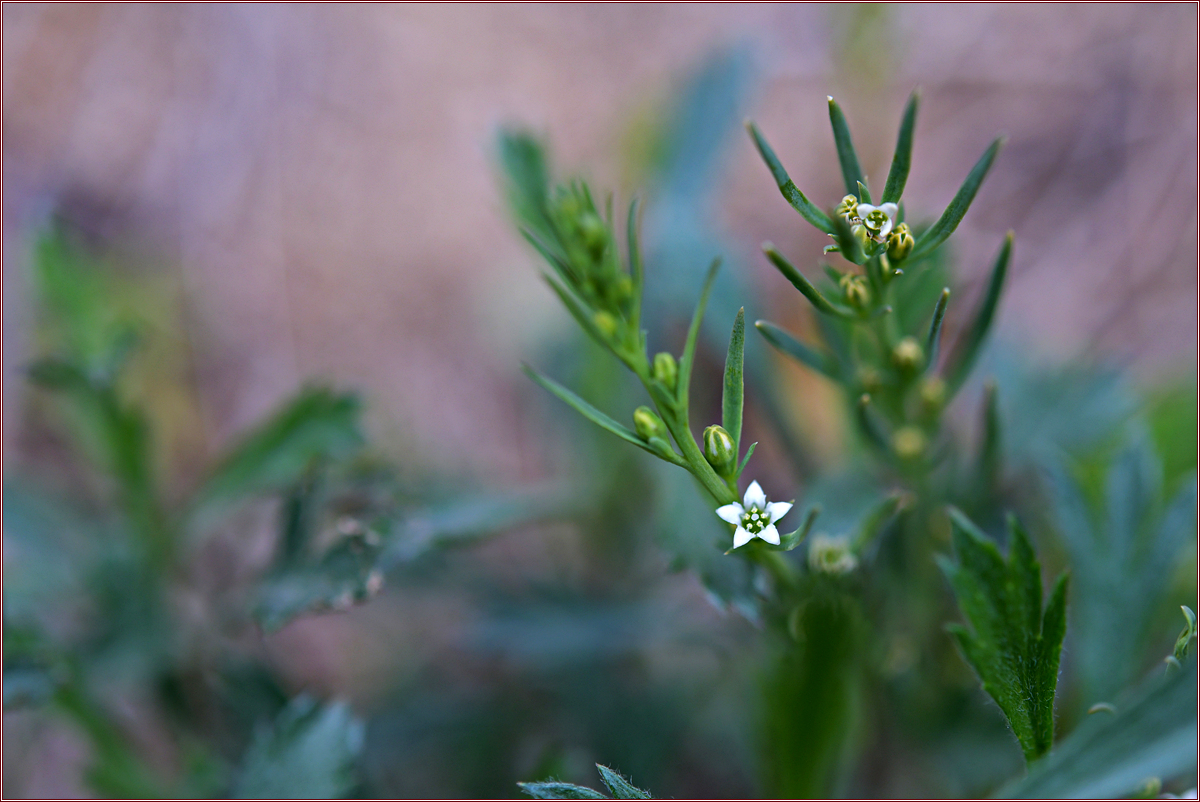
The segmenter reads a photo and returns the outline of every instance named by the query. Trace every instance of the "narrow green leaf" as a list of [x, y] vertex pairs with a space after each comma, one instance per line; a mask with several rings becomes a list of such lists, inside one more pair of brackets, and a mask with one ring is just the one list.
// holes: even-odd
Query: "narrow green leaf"
[[866, 191], [864, 177], [858, 160], [845, 116], [841, 109], [832, 96], [827, 96], [830, 120], [840, 165], [847, 194], [859, 195], [859, 200], [864, 203], [871, 203], [870, 194]]
[[773, 151], [763, 138], [755, 125], [747, 120], [745, 125], [755, 144], [760, 155], [770, 170], [783, 196], [794, 209], [811, 224], [825, 233], [833, 233], [833, 224], [829, 216], [807, 199], [790, 178]]
[[1007, 562], [994, 543], [957, 509], [950, 509], [956, 565], [943, 558], [938, 561], [950, 582], [970, 629], [955, 624], [947, 628], [958, 642], [963, 655], [979, 677], [986, 692], [997, 702], [1030, 763], [1048, 752], [1053, 742], [1053, 714], [1059, 659], [1066, 622], [1067, 575], [1060, 576], [1042, 613], [1041, 569], [1027, 534], [1013, 516], [1009, 518], [1010, 548]]
[[1087, 799], [1121, 798], [1130, 794], [1149, 777], [1159, 777], [1166, 781], [1189, 777], [1194, 785], [1197, 753], [1197, 682], [1195, 661], [1166, 677], [1156, 670], [1128, 699], [1121, 699], [1114, 715], [1089, 716], [1044, 758], [1031, 766], [1027, 776], [1001, 790], [997, 798], [1060, 799], [1064, 798]]
[[998, 478], [1001, 462], [1001, 426], [997, 398], [997, 385], [993, 380], [985, 384], [983, 396], [982, 423], [983, 438], [977, 468], [977, 475], [985, 487], [992, 487]]
[[573, 293], [548, 274], [543, 273], [543, 278], [555, 293], [571, 315], [585, 332], [604, 348], [613, 350], [611, 339], [596, 326], [593, 316], [584, 303], [577, 298]]
[[846, 259], [854, 264], [863, 265], [867, 263], [870, 257], [864, 252], [862, 246], [852, 231], [852, 226], [846, 218], [840, 215], [835, 215], [832, 221], [833, 230], [832, 234], [838, 247], [838, 252]]
[[1001, 137], [993, 141], [969, 173], [964, 182], [938, 221], [919, 238], [913, 251], [908, 258], [913, 261], [926, 255], [942, 244], [955, 230], [965, 215], [1005, 139]]
[[740, 439], [742, 426], [744, 385], [743, 378], [744, 344], [744, 308], [740, 308], [732, 330], [725, 366], [722, 399], [722, 425], [733, 440], [735, 454], [740, 452]]
[[522, 792], [535, 799], [610, 799], [602, 794], [589, 788], [568, 783], [555, 781], [542, 782], [517, 782], [518, 786]]
[[748, 463], [758, 444], [757, 441], [750, 445], [737, 470], [735, 476], [740, 477]]
[[853, 312], [847, 308], [832, 303], [825, 298], [808, 279], [779, 252], [770, 242], [762, 244], [762, 250], [769, 260], [818, 310], [824, 313], [841, 317], [854, 317]]
[[911, 505], [913, 499], [909, 494], [897, 492], [888, 496], [871, 508], [860, 524], [851, 542], [852, 552], [859, 553], [873, 540], [880, 535], [892, 520]]
[[881, 424], [873, 413], [870, 402], [870, 394], [863, 393], [856, 405], [856, 419], [862, 432], [869, 444], [884, 454], [891, 454], [889, 439]]
[[802, 343], [781, 328], [765, 320], [755, 322], [755, 327], [770, 344], [785, 354], [836, 381], [840, 381], [840, 367], [833, 355]]
[[595, 764], [604, 783], [616, 799], [653, 799], [649, 793], [635, 786], [620, 774], [601, 764]]
[[700, 296], [691, 321], [685, 342], [684, 350], [679, 364], [677, 394], [681, 407], [686, 411], [688, 404], [690, 379], [700, 327], [711, 290], [722, 260], [718, 257], [712, 261], [705, 279]]
[[499, 137], [498, 146], [500, 165], [504, 174], [506, 194], [510, 209], [516, 219], [523, 227], [532, 226], [544, 231], [548, 226], [546, 210], [549, 181], [549, 171], [544, 147], [530, 134], [520, 131], [502, 131]]
[[919, 102], [919, 91], [914, 91], [910, 96], [904, 111], [900, 127], [895, 151], [881, 200], [882, 203], [898, 202], [903, 193], [910, 170], [915, 123]]
[[927, 337], [926, 351], [927, 355], [927, 369], [933, 370], [936, 363], [940, 345], [943, 320], [951, 292], [947, 286], [942, 291], [935, 307]]
[[[654, 449], [646, 442], [640, 439], [635, 432], [619, 423], [558, 383], [542, 375], [526, 364], [521, 367], [533, 381], [559, 398], [589, 420], [604, 429], [656, 456], [671, 461]], [[681, 458], [674, 464], [684, 464]]]
[[781, 541], [778, 547], [766, 544], [769, 549], [783, 551], [792, 551], [804, 542], [811, 531], [816, 519], [821, 511], [820, 505], [814, 505], [808, 509], [800, 526], [792, 532], [781, 534]]
[[994, 262], [985, 295], [972, 320], [970, 327], [958, 344], [949, 361], [946, 372], [948, 388], [951, 395], [960, 387], [973, 367], [992, 324], [1002, 291], [1012, 251], [1014, 235], [1010, 230]]
[[630, 272], [634, 287], [632, 303], [631, 324], [636, 331], [640, 325], [641, 308], [644, 289], [644, 275], [640, 245], [638, 235], [638, 202], [635, 197], [630, 204], [627, 222], [627, 235], [628, 261]]
[[568, 286], [575, 286], [579, 279], [575, 268], [569, 263], [568, 259], [549, 245], [530, 229], [523, 227], [519, 230], [523, 236], [555, 271], [562, 282]]
[[235, 798], [256, 799], [343, 798], [350, 794], [357, 782], [354, 769], [363, 744], [364, 725], [344, 703], [322, 705], [307, 697], [297, 697], [280, 715], [269, 730], [259, 730], [247, 751], [234, 793]]

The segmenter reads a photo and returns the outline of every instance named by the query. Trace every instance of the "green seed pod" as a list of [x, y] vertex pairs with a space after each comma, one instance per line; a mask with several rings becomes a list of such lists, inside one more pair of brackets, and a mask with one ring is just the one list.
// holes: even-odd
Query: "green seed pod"
[[900, 223], [887, 237], [887, 256], [894, 261], [902, 260], [907, 257], [915, 245], [915, 241], [906, 223]]
[[912, 373], [920, 369], [924, 363], [924, 352], [917, 340], [912, 337], [904, 337], [894, 348], [892, 354], [892, 360], [897, 369], [904, 373]]
[[603, 311], [597, 311], [593, 317], [593, 322], [600, 331], [608, 337], [614, 337], [618, 329], [619, 324], [617, 318], [609, 312]]
[[924, 452], [926, 445], [926, 437], [918, 428], [910, 426], [898, 428], [893, 435], [892, 444], [895, 453], [902, 461], [910, 461], [919, 458]]
[[669, 390], [675, 392], [678, 380], [678, 369], [676, 361], [672, 354], [665, 352], [660, 352], [655, 355], [653, 362], [653, 376]]
[[731, 436], [724, 428], [718, 425], [710, 425], [703, 432], [704, 454], [705, 458], [713, 468], [720, 476], [728, 478], [733, 472], [736, 466], [737, 456], [736, 448]]
[[633, 412], [633, 418], [635, 429], [639, 437], [648, 442], [654, 437], [666, 439], [667, 431], [666, 426], [659, 416], [647, 406], [640, 406]]

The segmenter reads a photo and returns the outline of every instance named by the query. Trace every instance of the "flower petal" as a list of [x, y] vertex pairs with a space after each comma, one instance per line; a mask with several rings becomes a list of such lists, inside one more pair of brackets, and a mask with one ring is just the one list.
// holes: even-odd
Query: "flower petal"
[[743, 506], [737, 502], [725, 505], [716, 509], [716, 513], [720, 518], [728, 523], [736, 525], [740, 525], [744, 510]]
[[878, 208], [886, 214], [887, 214], [890, 220], [895, 220], [898, 214], [898, 205], [895, 203], [883, 203]]
[[764, 528], [757, 536], [769, 543], [773, 545], [780, 545], [780, 534], [774, 523]]
[[886, 237], [893, 229], [894, 224], [890, 217], [883, 225], [879, 231], [879, 237]]
[[738, 548], [749, 542], [754, 536], [749, 531], [739, 525], [734, 533], [733, 548]]
[[761, 510], [765, 508], [767, 501], [765, 493], [760, 486], [757, 481], [753, 481], [747, 489], [744, 496], [743, 502], [744, 508], [756, 507]]
[[765, 509], [768, 514], [769, 519], [772, 524], [782, 518], [789, 512], [793, 505], [791, 502], [773, 502], [767, 504]]
[[880, 208], [869, 204], [859, 203], [857, 207], [857, 215], [864, 219], [873, 211]]

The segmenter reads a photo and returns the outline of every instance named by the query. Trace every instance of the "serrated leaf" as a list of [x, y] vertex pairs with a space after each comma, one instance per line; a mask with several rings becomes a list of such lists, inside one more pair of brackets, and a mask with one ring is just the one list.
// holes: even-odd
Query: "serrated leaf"
[[604, 765], [596, 764], [598, 770], [604, 783], [616, 799], [652, 799], [651, 794], [635, 786], [623, 776]]
[[994, 140], [974, 166], [956, 194], [937, 222], [922, 234], [909, 258], [917, 259], [931, 252], [943, 243], [955, 230], [965, 215], [1004, 141], [1003, 137]]
[[1062, 642], [1066, 627], [1066, 574], [1059, 577], [1042, 612], [1041, 569], [1029, 538], [1015, 517], [1009, 517], [1010, 548], [1007, 562], [996, 547], [960, 510], [950, 509], [956, 564], [944, 559], [938, 560], [951, 584], [970, 629], [955, 624], [948, 628], [956, 639], [965, 658], [978, 675], [985, 689], [1001, 708], [1029, 763], [1044, 755], [1052, 746], [1054, 702]]
[[946, 379], [951, 396], [965, 380], [973, 367], [992, 324], [1002, 291], [1012, 250], [1014, 236], [1011, 230], [1006, 236], [1005, 240], [994, 262], [985, 295], [974, 315], [969, 328], [963, 335], [948, 363], [946, 371]]
[[897, 202], [902, 196], [910, 170], [915, 122], [919, 101], [919, 92], [913, 91], [906, 105], [899, 130], [895, 151], [880, 203]]
[[288, 564], [263, 580], [258, 589], [254, 614], [265, 632], [274, 632], [296, 618], [307, 613], [347, 609], [372, 597], [380, 588], [384, 576], [375, 564], [380, 552], [380, 545], [366, 537], [355, 535], [346, 537], [335, 545], [316, 564]]
[[827, 214], [809, 201], [790, 178], [775, 154], [752, 122], [746, 121], [746, 127], [762, 159], [767, 165], [781, 192], [790, 205], [811, 224], [825, 233], [833, 233], [833, 222]]
[[815, 347], [803, 344], [781, 328], [767, 321], [761, 320], [755, 323], [756, 328], [770, 344], [785, 354], [836, 381], [840, 381], [840, 366], [834, 356]]
[[841, 170], [847, 194], [857, 195], [862, 203], [871, 204], [871, 198], [865, 186], [865, 180], [857, 157], [844, 113], [831, 95], [828, 99], [829, 115]]
[[257, 426], [237, 444], [212, 473], [199, 494], [201, 508], [219, 508], [251, 495], [279, 491], [296, 485], [316, 461], [344, 457], [361, 446], [364, 441], [359, 422], [361, 405], [356, 395], [336, 393], [329, 388], [305, 388], [283, 404], [263, 423]]
[[[654, 455], [669, 462], [673, 461], [664, 454], [654, 449], [646, 442], [640, 439], [634, 431], [617, 422], [582, 399], [571, 391], [527, 366], [523, 364], [523, 370], [533, 381], [562, 400], [586, 418], [602, 428]], [[674, 464], [684, 464], [681, 457]], [[680, 375], [682, 380], [682, 370]]]
[[247, 751], [234, 792], [235, 799], [313, 799], [346, 797], [356, 784], [355, 768], [363, 743], [363, 725], [344, 702], [322, 704], [303, 696], [295, 699], [282, 712], [270, 728], [258, 731]]
[[1133, 699], [1119, 701], [1115, 715], [1089, 716], [1046, 757], [1031, 767], [1027, 777], [1001, 790], [997, 798], [1076, 798], [1081, 799], [1118, 798], [1130, 794], [1149, 777], [1159, 777], [1167, 781], [1190, 775], [1194, 784], [1197, 749], [1196, 689], [1197, 684], [1195, 661], [1166, 678], [1157, 670], [1136, 692]]
[[744, 352], [744, 307], [738, 313], [731, 334], [724, 371], [722, 401], [722, 425], [729, 434], [734, 444], [734, 454], [740, 453], [740, 439], [742, 426], [744, 385], [743, 374]]
[[609, 799], [605, 795], [586, 787], [564, 782], [551, 781], [543, 782], [522, 782], [516, 783], [522, 792], [535, 799]]

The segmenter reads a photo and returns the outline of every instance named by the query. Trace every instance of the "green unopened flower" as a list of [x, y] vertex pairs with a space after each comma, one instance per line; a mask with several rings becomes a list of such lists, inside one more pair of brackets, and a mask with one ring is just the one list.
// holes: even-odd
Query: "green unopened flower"
[[935, 376], [927, 379], [920, 384], [919, 393], [922, 407], [926, 412], [935, 413], [941, 409], [945, 402], [946, 390], [945, 382], [940, 378]]
[[678, 368], [677, 363], [673, 355], [667, 352], [660, 352], [655, 355], [653, 362], [653, 374], [655, 379], [672, 391], [676, 389], [678, 374]]
[[719, 425], [711, 425], [706, 428], [703, 434], [704, 456], [719, 476], [727, 477], [735, 470], [737, 458], [737, 450], [730, 433]]
[[604, 334], [609, 337], [614, 337], [617, 331], [619, 323], [616, 317], [607, 311], [597, 311], [593, 317], [593, 321], [598, 329]]
[[602, 254], [607, 244], [607, 231], [604, 223], [598, 215], [592, 212], [586, 212], [579, 216], [578, 224], [581, 237], [586, 248], [595, 256]]
[[852, 194], [848, 194], [842, 200], [835, 209], [835, 213], [853, 222], [854, 218], [858, 217], [857, 212], [859, 204], [858, 198]]
[[659, 416], [647, 406], [639, 406], [633, 413], [635, 430], [639, 437], [646, 441], [654, 437], [665, 438], [667, 433], [666, 426]]
[[892, 362], [900, 371], [910, 373], [919, 369], [924, 363], [924, 352], [917, 340], [912, 337], [905, 337], [892, 349]]
[[868, 283], [864, 276], [846, 275], [841, 278], [839, 282], [847, 303], [854, 308], [861, 309], [866, 308], [870, 303], [871, 295]]
[[732, 548], [739, 548], [757, 536], [772, 545], [780, 545], [780, 535], [775, 523], [788, 513], [794, 504], [787, 502], [769, 502], [759, 484], [754, 480], [747, 489], [741, 504], [736, 502], [717, 508], [716, 513], [721, 519], [736, 526]]
[[920, 429], [910, 426], [905, 426], [896, 430], [892, 438], [893, 450], [900, 459], [906, 461], [916, 459], [922, 455], [926, 446], [926, 437]]
[[851, 548], [848, 538], [841, 536], [832, 536], [824, 534], [816, 534], [810, 539], [808, 553], [808, 561], [810, 569], [816, 572], [838, 575], [849, 573], [857, 567], [858, 561]]
[[889, 259], [898, 261], [907, 257], [915, 245], [915, 240], [911, 233], [907, 223], [900, 223], [887, 237], [887, 254]]

